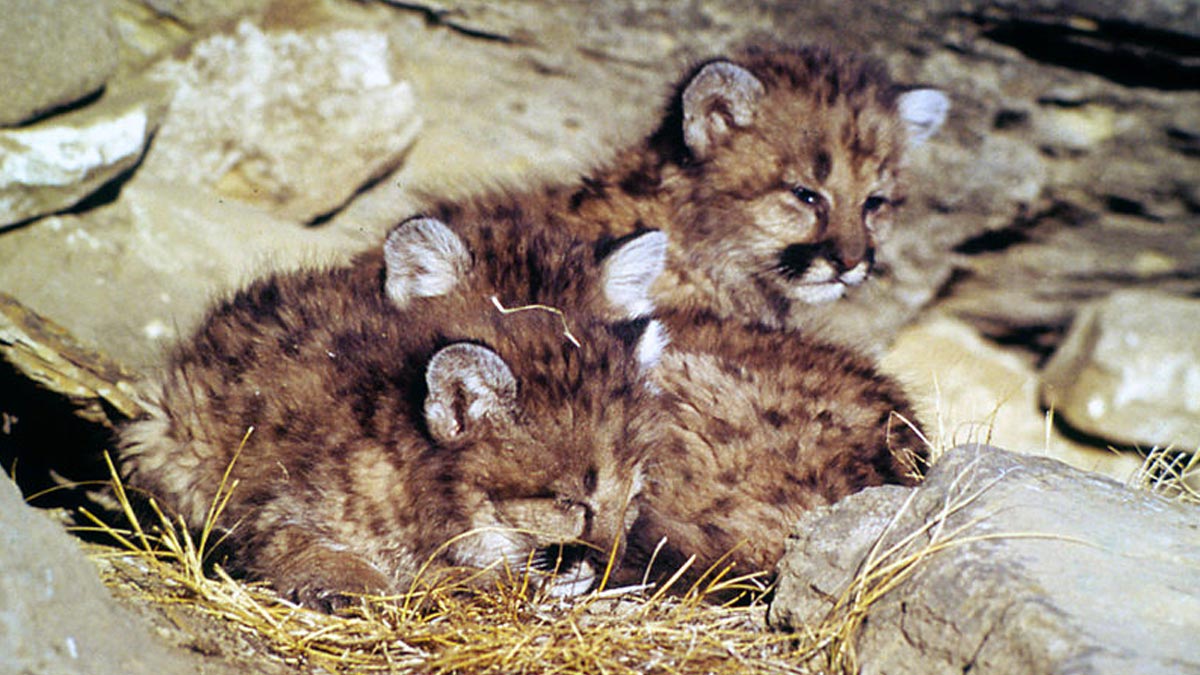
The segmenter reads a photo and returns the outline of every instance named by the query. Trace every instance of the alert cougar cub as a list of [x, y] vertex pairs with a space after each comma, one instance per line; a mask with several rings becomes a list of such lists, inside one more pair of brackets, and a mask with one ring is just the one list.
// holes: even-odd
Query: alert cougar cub
[[893, 83], [880, 66], [847, 54], [812, 48], [751, 48], [727, 58], [707, 62], [686, 77], [669, 102], [659, 127], [644, 143], [624, 149], [577, 184], [544, 187], [522, 192], [501, 192], [471, 200], [434, 205], [427, 212], [449, 223], [518, 219], [571, 231], [585, 237], [619, 237], [646, 229], [661, 229], [670, 239], [666, 271], [654, 286], [654, 300], [659, 307], [703, 310], [723, 318], [752, 321], [772, 327], [796, 327], [796, 304], [830, 302], [867, 278], [873, 266], [876, 243], [884, 236], [904, 199], [902, 176], [905, 152], [925, 141], [943, 122], [949, 105], [946, 96], [934, 89], [906, 89]]
[[[656, 323], [647, 319], [649, 286], [661, 268], [665, 242], [658, 232], [632, 238], [597, 262], [592, 246], [551, 244], [531, 236], [522, 244], [532, 252], [548, 245], [555, 255], [531, 256], [514, 266], [478, 239], [473, 246], [433, 219], [415, 219], [396, 227], [381, 250], [365, 254], [352, 266], [267, 276], [215, 306], [195, 334], [176, 348], [165, 373], [146, 382], [151, 412], [122, 431], [124, 469], [131, 484], [145, 489], [199, 529], [228, 466], [235, 486], [218, 526], [232, 544], [231, 564], [274, 585], [304, 604], [329, 609], [355, 591], [404, 592], [424, 570], [435, 574], [458, 568], [528, 570], [551, 595], [580, 594], [594, 585], [610, 554], [620, 555], [628, 525], [636, 514], [627, 507], [640, 487], [640, 465], [657, 432], [655, 401], [645, 388], [645, 369], [655, 363], [664, 341]], [[512, 310], [531, 303], [557, 304], [564, 317], [542, 309]], [[613, 322], [588, 318], [605, 304]]]

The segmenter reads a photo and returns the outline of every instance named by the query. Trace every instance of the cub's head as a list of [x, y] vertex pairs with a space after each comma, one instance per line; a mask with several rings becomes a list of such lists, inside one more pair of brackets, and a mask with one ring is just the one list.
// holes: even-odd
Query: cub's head
[[696, 264], [717, 265], [726, 273], [725, 282], [756, 288], [776, 311], [791, 302], [818, 303], [834, 300], [870, 275], [877, 243], [886, 232], [903, 197], [899, 178], [904, 152], [922, 143], [942, 125], [950, 105], [945, 95], [935, 89], [904, 89], [893, 84], [882, 68], [856, 58], [819, 49], [748, 50], [734, 60], [716, 60], [699, 67], [685, 83], [659, 138], [675, 135], [675, 147], [683, 148], [682, 170], [693, 190], [682, 221], [690, 225], [678, 235], [681, 248], [714, 257]]
[[575, 595], [594, 587], [610, 559], [619, 560], [628, 527], [636, 516], [629, 504], [641, 487], [641, 464], [657, 437], [658, 400], [648, 386], [648, 375], [666, 344], [665, 330], [651, 317], [650, 289], [664, 265], [666, 238], [656, 231], [628, 239], [598, 259], [593, 247], [570, 245], [516, 262], [492, 259], [437, 219], [417, 218], [397, 226], [385, 243], [385, 289], [390, 301], [413, 316], [447, 312], [435, 329], [444, 339], [425, 367], [424, 425], [434, 448], [435, 479], [449, 496], [458, 530], [445, 532], [447, 560], [453, 565], [532, 574], [551, 595]]
[[447, 550], [452, 564], [539, 579], [548, 595], [572, 596], [594, 588], [611, 561], [621, 560], [627, 531], [638, 514], [630, 502], [641, 491], [642, 462], [658, 438], [658, 401], [643, 381], [642, 366], [629, 355], [630, 348], [608, 340], [605, 327], [574, 327], [580, 346], [567, 343], [550, 317], [512, 316], [503, 318], [520, 334], [500, 335], [490, 344], [454, 343], [437, 352], [426, 371], [429, 388], [424, 410], [429, 433], [453, 467], [452, 495], [466, 528]]

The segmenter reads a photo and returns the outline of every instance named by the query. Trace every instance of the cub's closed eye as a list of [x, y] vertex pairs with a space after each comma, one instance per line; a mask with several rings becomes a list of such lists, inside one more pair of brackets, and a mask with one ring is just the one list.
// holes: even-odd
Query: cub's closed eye
[[820, 194], [805, 187], [798, 186], [791, 189], [793, 194], [800, 202], [812, 206], [817, 206], [822, 202], [822, 198]]
[[866, 199], [863, 206], [864, 212], [871, 213], [879, 210], [890, 202], [887, 198], [880, 196], [871, 196]]

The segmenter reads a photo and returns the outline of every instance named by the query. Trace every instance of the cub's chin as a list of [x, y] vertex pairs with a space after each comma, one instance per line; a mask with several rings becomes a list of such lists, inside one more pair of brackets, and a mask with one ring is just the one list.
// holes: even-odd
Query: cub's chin
[[573, 568], [561, 571], [548, 577], [541, 588], [547, 597], [556, 598], [566, 598], [578, 596], [590, 591], [596, 582], [597, 574], [591, 563], [583, 562]]
[[848, 286], [840, 281], [833, 281], [821, 283], [808, 283], [792, 286], [790, 294], [792, 299], [801, 303], [813, 305], [827, 304], [837, 300], [844, 296]]
[[788, 295], [793, 301], [814, 305], [825, 304], [841, 299], [850, 288], [860, 285], [866, 281], [870, 274], [870, 265], [864, 262], [836, 276], [830, 264], [823, 265], [830, 269], [822, 270], [822, 265], [814, 263], [808, 271], [798, 279], [793, 278], [788, 280]]

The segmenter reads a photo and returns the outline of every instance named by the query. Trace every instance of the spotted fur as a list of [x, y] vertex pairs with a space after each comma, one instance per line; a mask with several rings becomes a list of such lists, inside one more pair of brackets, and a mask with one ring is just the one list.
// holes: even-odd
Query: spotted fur
[[657, 130], [642, 143], [625, 149], [577, 183], [498, 193], [471, 200], [433, 204], [429, 213], [447, 222], [461, 223], [523, 220], [573, 232], [587, 238], [618, 238], [646, 229], [661, 229], [670, 239], [667, 268], [654, 288], [654, 302], [661, 307], [706, 311], [718, 316], [779, 327], [796, 327], [799, 306], [830, 301], [869, 278], [878, 242], [885, 236], [905, 198], [902, 177], [905, 153], [935, 132], [945, 118], [949, 101], [934, 89], [906, 89], [895, 84], [878, 64], [848, 54], [816, 48], [749, 48], [731, 57], [703, 63], [684, 78], [669, 101]]
[[880, 373], [869, 359], [843, 346], [823, 343], [805, 336], [734, 324], [704, 313], [667, 313], [664, 317], [673, 343], [654, 373], [664, 404], [664, 438], [646, 461], [646, 486], [636, 500], [639, 516], [630, 533], [628, 554], [621, 571], [623, 581], [636, 582], [645, 577], [661, 582], [696, 557], [674, 589], [685, 592], [697, 579], [732, 566], [732, 575], [772, 573], [798, 515], [871, 486], [890, 484], [911, 485], [926, 453], [914, 412], [902, 389]]
[[[151, 413], [122, 431], [123, 465], [127, 480], [200, 529], [227, 468], [235, 487], [217, 528], [228, 535], [232, 566], [266, 580], [305, 605], [331, 609], [353, 592], [404, 592], [424, 573], [435, 575], [459, 568], [481, 570], [531, 571], [551, 595], [576, 594], [593, 586], [609, 555], [621, 555], [626, 529], [636, 514], [627, 507], [640, 485], [640, 465], [657, 432], [655, 399], [646, 392], [646, 369], [656, 362], [662, 335], [643, 314], [649, 285], [661, 267], [662, 235], [641, 236], [598, 260], [592, 247], [532, 238], [503, 242], [507, 265], [485, 237], [467, 242], [438, 221], [417, 218], [398, 227], [380, 250], [365, 254], [352, 266], [268, 275], [214, 306], [195, 334], [176, 348], [164, 373], [145, 382]], [[563, 315], [542, 309], [502, 312], [535, 302], [555, 306]], [[589, 307], [617, 321], [597, 320]]]

